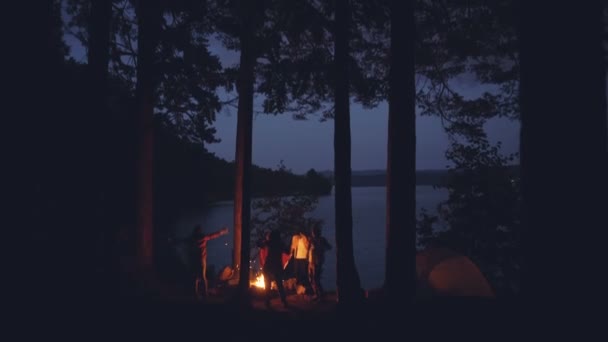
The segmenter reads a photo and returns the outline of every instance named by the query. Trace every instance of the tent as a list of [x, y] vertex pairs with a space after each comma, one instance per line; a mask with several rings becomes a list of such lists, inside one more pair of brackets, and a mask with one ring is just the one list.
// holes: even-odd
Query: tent
[[418, 297], [439, 296], [458, 296], [481, 297], [494, 297], [494, 292], [486, 278], [475, 263], [467, 257], [446, 248], [431, 248], [418, 252], [416, 256], [416, 266], [418, 285]]

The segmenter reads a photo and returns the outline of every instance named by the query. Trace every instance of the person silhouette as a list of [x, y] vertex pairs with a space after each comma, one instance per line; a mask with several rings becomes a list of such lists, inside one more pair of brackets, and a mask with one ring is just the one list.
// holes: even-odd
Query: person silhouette
[[319, 300], [323, 298], [323, 288], [321, 283], [321, 279], [325, 257], [325, 252], [333, 248], [326, 238], [322, 235], [320, 226], [316, 225], [311, 230], [311, 237], [310, 241], [308, 269], [309, 280], [313, 291], [314, 299]]
[[284, 260], [283, 255], [286, 250], [281, 239], [279, 231], [275, 230], [266, 235], [262, 248], [265, 249], [264, 255], [265, 254], [262, 271], [264, 277], [266, 296], [265, 302], [267, 307], [270, 307], [271, 291], [271, 285], [272, 281], [276, 281], [277, 288], [284, 307], [288, 307], [286, 296], [283, 284], [284, 268]]
[[[195, 296], [200, 299], [203, 295], [208, 295], [207, 263], [207, 245], [208, 241], [215, 239], [223, 235], [228, 234], [228, 228], [225, 227], [218, 231], [207, 234], [203, 232], [202, 225], [198, 224], [194, 228], [190, 236], [183, 239], [173, 240], [172, 238], [169, 242], [176, 243], [186, 242], [186, 243], [190, 244], [190, 262], [195, 280]], [[201, 295], [201, 280], [203, 283], [204, 293]]]

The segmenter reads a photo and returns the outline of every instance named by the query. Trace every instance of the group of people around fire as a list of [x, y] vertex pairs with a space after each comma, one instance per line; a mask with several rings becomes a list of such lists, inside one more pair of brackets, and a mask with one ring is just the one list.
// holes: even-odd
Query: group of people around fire
[[275, 282], [283, 304], [287, 306], [286, 296], [283, 281], [286, 277], [286, 268], [292, 260], [295, 281], [297, 286], [312, 294], [314, 300], [321, 300], [323, 296], [323, 290], [321, 279], [325, 257], [325, 252], [332, 248], [327, 239], [322, 235], [320, 226], [315, 225], [308, 232], [301, 228], [292, 236], [290, 247], [285, 246], [278, 230], [271, 231], [266, 233], [263, 240], [260, 244], [259, 258], [265, 283], [266, 295], [266, 304], [270, 305], [271, 291], [271, 282]]
[[[269, 306], [272, 295], [271, 285], [273, 281], [276, 283], [283, 305], [287, 307], [286, 295], [283, 281], [287, 279], [286, 269], [290, 262], [293, 262], [293, 269], [296, 286], [303, 289], [305, 293], [311, 293], [314, 300], [321, 300], [323, 296], [323, 289], [321, 279], [325, 257], [325, 252], [333, 247], [321, 233], [320, 225], [315, 225], [308, 231], [299, 228], [292, 237], [290, 246], [286, 246], [283, 241], [279, 229], [266, 232], [263, 239], [259, 244], [259, 259], [265, 281], [266, 297], [266, 305]], [[224, 227], [220, 230], [210, 233], [204, 233], [201, 225], [197, 225], [189, 236], [182, 239], [169, 239], [172, 244], [184, 242], [191, 244], [191, 265], [195, 280], [195, 292], [198, 298], [208, 294], [207, 267], [207, 242], [228, 233], [228, 228]]]

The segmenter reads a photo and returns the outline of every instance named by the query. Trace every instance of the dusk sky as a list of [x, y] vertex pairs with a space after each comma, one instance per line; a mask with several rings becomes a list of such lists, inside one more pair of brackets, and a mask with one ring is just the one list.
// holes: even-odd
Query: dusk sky
[[[275, 168], [282, 159], [286, 167], [297, 173], [303, 173], [312, 168], [319, 171], [333, 170], [333, 121], [319, 122], [319, 116], [312, 116], [308, 121], [294, 120], [290, 113], [274, 116], [259, 113], [254, 115], [253, 130], [253, 163], [259, 166]], [[351, 109], [352, 170], [386, 169], [386, 155], [388, 107], [385, 102], [373, 109], [366, 110], [353, 102]], [[444, 155], [448, 144], [447, 137], [437, 117], [417, 116], [417, 169], [444, 169], [448, 163]], [[234, 160], [237, 122], [236, 108], [227, 107], [218, 113], [215, 126], [220, 143], [207, 145], [208, 149], [219, 157], [230, 161]], [[504, 153], [516, 152], [519, 148], [519, 122], [502, 119], [494, 119], [487, 124], [486, 130], [492, 142], [502, 141]], [[86, 63], [86, 52], [73, 36], [66, 34], [65, 39], [70, 48], [71, 55], [78, 61]], [[238, 52], [227, 51], [215, 44], [211, 49], [220, 56], [224, 65], [235, 65], [238, 61]], [[467, 97], [479, 93], [483, 90], [466, 80], [456, 80], [457, 87]], [[257, 97], [254, 109], [261, 112], [261, 99]]]
[[[253, 162], [259, 166], [274, 167], [282, 159], [287, 167], [298, 173], [302, 173], [311, 168], [318, 170], [333, 170], [333, 121], [320, 122], [316, 117], [305, 121], [295, 121], [288, 113], [278, 116], [259, 114], [254, 117], [253, 138]], [[381, 169], [386, 168], [386, 155], [388, 106], [384, 103], [375, 109], [365, 110], [356, 104], [351, 107], [352, 170]], [[417, 121], [417, 169], [441, 169], [448, 165], [444, 155], [448, 144], [447, 137], [438, 118], [418, 116]], [[218, 115], [216, 124], [217, 134], [223, 142], [208, 146], [209, 150], [228, 160], [234, 160], [236, 132], [236, 109]], [[487, 130], [493, 141], [499, 140], [503, 142], [505, 153], [516, 152], [519, 146], [519, 124], [508, 120], [499, 119], [488, 123]]]

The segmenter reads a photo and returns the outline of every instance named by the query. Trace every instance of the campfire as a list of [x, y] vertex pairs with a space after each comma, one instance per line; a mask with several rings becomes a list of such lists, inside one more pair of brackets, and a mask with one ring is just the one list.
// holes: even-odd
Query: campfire
[[[262, 273], [259, 273], [256, 277], [256, 278], [250, 281], [250, 287], [255, 287], [261, 289], [265, 289], [265, 282], [264, 277]], [[271, 289], [276, 289], [277, 287], [276, 283], [277, 282], [273, 281], [271, 283]]]
[[265, 283], [263, 274], [260, 273], [254, 280], [250, 281], [250, 286], [253, 287], [262, 288], [260, 289], [265, 289]]
[[[261, 268], [260, 270], [255, 278], [250, 280], [250, 287], [253, 287], [261, 289], [265, 289], [265, 283], [263, 274], [261, 272]], [[282, 257], [283, 265], [283, 270], [284, 268], [285, 270], [288, 265], [290, 258], [288, 254], [287, 253], [283, 253]], [[278, 289], [277, 285], [275, 281], [271, 281], [271, 289], [274, 290]], [[254, 267], [250, 266], [250, 270]], [[290, 287], [285, 287], [288, 288]]]

